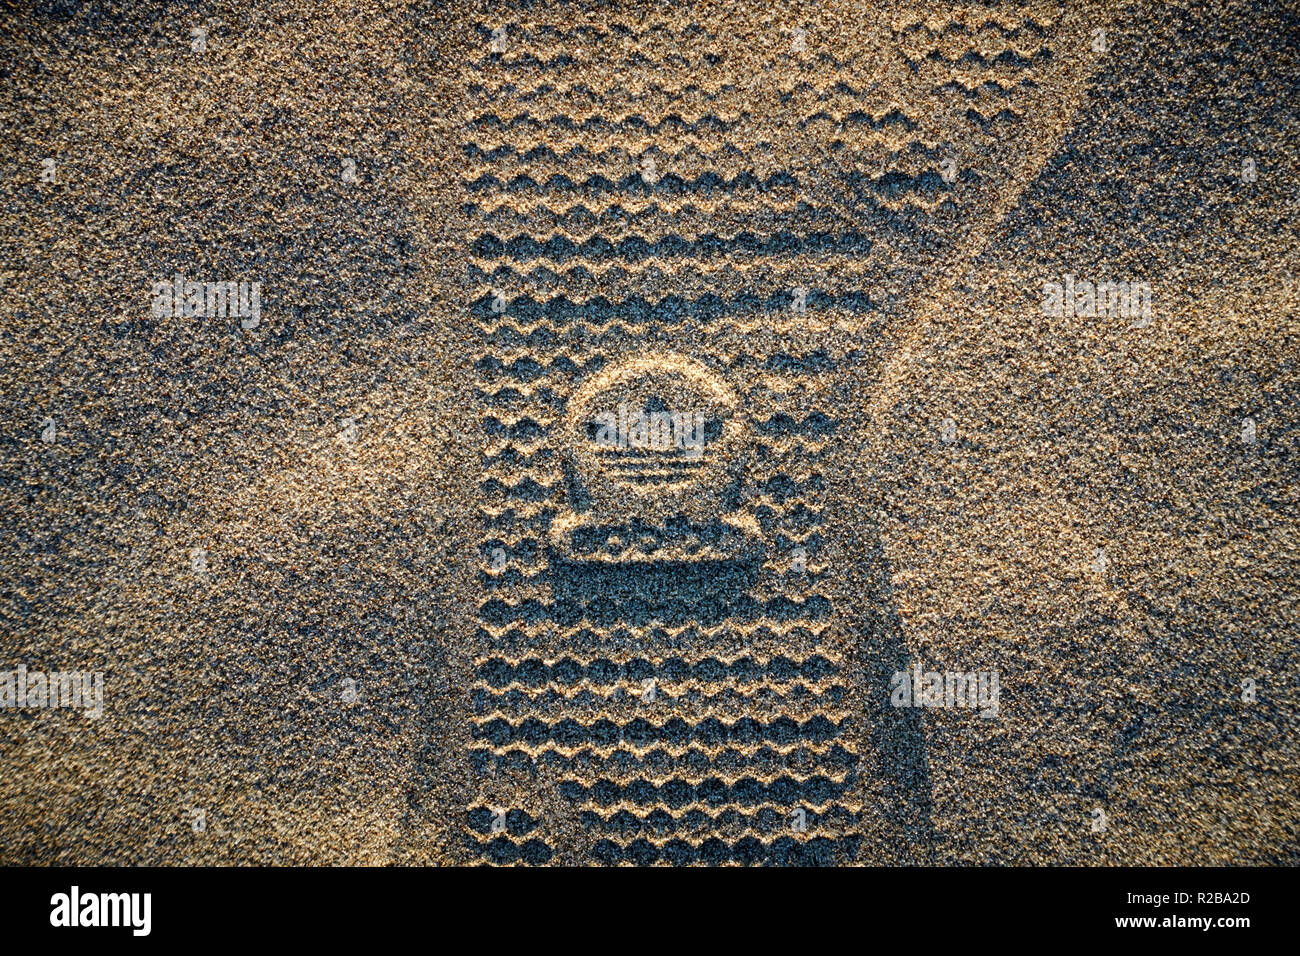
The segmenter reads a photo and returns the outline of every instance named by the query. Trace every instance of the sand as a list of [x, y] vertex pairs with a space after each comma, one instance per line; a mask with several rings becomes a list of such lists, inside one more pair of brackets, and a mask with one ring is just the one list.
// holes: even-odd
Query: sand
[[[1296, 12], [1283, 5], [966, 5], [745, 2], [682, 5], [287, 3], [124, 6], [105, 13], [62, 2], [16, 16], [0, 42], [4, 320], [0, 668], [103, 673], [104, 716], [38, 707], [0, 709], [0, 862], [140, 864], [1296, 864], [1297, 220]], [[702, 450], [592, 445], [590, 419], [620, 406], [708, 413]], [[893, 707], [895, 673], [997, 674], [997, 716], [960, 706]], [[261, 283], [259, 315], [154, 315], [154, 285], [189, 280]], [[1132, 281], [1151, 292], [1147, 313], [1044, 308], [1045, 283]]]

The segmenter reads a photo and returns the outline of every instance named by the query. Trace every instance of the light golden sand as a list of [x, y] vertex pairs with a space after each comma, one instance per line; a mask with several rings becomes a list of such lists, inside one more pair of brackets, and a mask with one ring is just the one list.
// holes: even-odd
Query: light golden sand
[[[843, 717], [855, 772], [832, 814], [798, 839], [855, 837], [838, 862], [1296, 863], [1296, 286], [1296, 149], [1294, 13], [1223, 4], [1148, 10], [1140, 22], [1096, 6], [950, 14], [927, 4], [845, 14], [834, 4], [694, 4], [677, 11], [559, 5], [503, 16], [495, 5], [214, 5], [198, 17], [133, 11], [92, 22], [29, 14], [0, 43], [3, 87], [4, 499], [3, 667], [104, 670], [106, 717], [26, 710], [0, 716], [0, 861], [24, 863], [462, 863], [491, 859], [493, 839], [467, 810], [522, 810], [537, 826], [494, 839], [545, 844], [554, 863], [589, 863], [603, 838], [581, 814], [619, 807], [568, 797], [553, 766], [474, 769], [475, 684], [490, 659], [831, 656], [839, 670], [807, 699], [775, 683], [667, 682], [654, 720]], [[830, 414], [839, 427], [814, 442], [753, 440], [733, 455], [750, 480], [823, 478], [824, 489], [797, 499], [820, 514], [809, 585], [782, 574], [788, 555], [769, 534], [755, 598], [828, 599], [833, 612], [815, 628], [737, 626], [671, 638], [600, 631], [601, 647], [545, 626], [495, 644], [480, 616], [485, 601], [555, 601], [551, 562], [539, 556], [507, 590], [484, 577], [490, 516], [508, 503], [491, 478], [559, 483], [558, 465], [497, 475], [484, 461], [483, 419], [540, 415], [542, 384], [563, 404], [584, 375], [550, 374], [501, 410], [476, 362], [592, 360], [662, 353], [701, 359], [741, 394], [750, 422]], [[865, 290], [878, 309], [736, 310], [707, 324], [555, 329], [559, 344], [491, 344], [493, 328], [525, 336], [550, 323], [474, 311], [508, 264], [510, 299], [777, 296], [800, 284], [831, 297]], [[871, 250], [512, 263], [470, 249], [476, 235], [667, 240], [824, 231], [870, 233]], [[619, 194], [468, 189], [480, 175], [621, 179], [651, 146], [662, 176], [793, 175], [807, 187], [674, 198], [659, 209]], [[955, 208], [899, 209], [916, 228], [881, 228], [848, 173], [920, 173], [943, 143], [977, 174]], [[933, 670], [999, 670], [1002, 717], [985, 721], [964, 710], [891, 715], [881, 674], [916, 661]], [[195, 278], [263, 281], [263, 322], [150, 318], [149, 285], [180, 270]], [[1041, 284], [1066, 274], [1147, 279], [1155, 289], [1154, 323], [1043, 316]], [[1031, 72], [1037, 86], [988, 92], [955, 22], [1026, 54], [1053, 49]], [[789, 821], [722, 813], [650, 841], [779, 840]], [[648, 713], [634, 693], [590, 703], [569, 683], [549, 714], [626, 723]], [[505, 68], [486, 53], [492, 25], [506, 21], [514, 57], [577, 57], [566, 70]], [[666, 782], [689, 775], [681, 762], [657, 769], [571, 768], [571, 779]], [[573, 224], [573, 204], [599, 215], [618, 203], [635, 225]], [[826, 771], [824, 747], [788, 758], [803, 775]], [[818, 352], [827, 368], [792, 372], [775, 359]], [[1045, 36], [1002, 36], [1026, 15], [1051, 24]], [[467, 157], [463, 144], [517, 149], [513, 161]], [[704, 777], [780, 776], [718, 762]], [[949, 76], [965, 89], [945, 98], [917, 78]], [[922, 124], [901, 132], [886, 122], [890, 103]], [[208, 52], [189, 51], [190, 28], [210, 23]], [[1107, 28], [1111, 52], [1088, 55], [1095, 25]], [[1240, 182], [1243, 154], [1259, 157], [1259, 182]], [[683, 118], [647, 133], [626, 116]], [[508, 697], [503, 716], [518, 723], [535, 707]], [[786, 55], [797, 25], [809, 30], [806, 55]], [[340, 183], [341, 157], [356, 157], [359, 183]], [[543, 144], [581, 157], [522, 159]], [[39, 182], [44, 156], [58, 159], [58, 183]], [[564, 125], [615, 116], [615, 129]], [[1249, 414], [1259, 440], [1240, 441]]]

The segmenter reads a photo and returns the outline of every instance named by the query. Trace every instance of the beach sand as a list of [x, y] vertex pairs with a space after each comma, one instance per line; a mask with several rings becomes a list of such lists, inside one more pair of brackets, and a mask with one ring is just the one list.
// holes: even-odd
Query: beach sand
[[[977, 5], [807, 3], [577, 4], [135, 4], [108, 12], [65, 1], [15, 16], [0, 43], [4, 318], [0, 669], [103, 673], [104, 715], [35, 707], [0, 710], [0, 862], [27, 864], [1295, 864], [1297, 860], [1297, 359], [1300, 16], [1285, 4]], [[620, 406], [704, 414], [700, 455], [590, 444], [592, 416]], [[894, 706], [895, 674], [995, 674], [997, 709]], [[260, 282], [259, 315], [155, 315], [156, 283]], [[1129, 308], [1044, 308], [1049, 286], [1132, 282]]]

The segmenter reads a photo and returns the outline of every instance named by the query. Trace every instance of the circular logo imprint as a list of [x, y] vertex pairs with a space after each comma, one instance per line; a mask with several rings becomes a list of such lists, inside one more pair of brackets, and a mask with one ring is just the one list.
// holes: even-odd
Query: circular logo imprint
[[610, 513], [646, 517], [670, 511], [703, 514], [714, 504], [739, 445], [744, 426], [736, 394], [707, 366], [678, 354], [628, 359], [598, 373], [580, 387], [570, 401], [565, 428], [566, 440], [579, 478], [592, 502]]

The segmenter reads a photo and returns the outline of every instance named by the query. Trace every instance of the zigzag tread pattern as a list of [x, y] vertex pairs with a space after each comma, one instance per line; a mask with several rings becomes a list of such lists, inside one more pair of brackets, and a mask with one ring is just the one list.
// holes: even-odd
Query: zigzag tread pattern
[[[693, 26], [674, 38], [687, 56], [652, 52], [676, 28], [661, 20], [659, 28], [631, 22], [557, 29], [530, 22], [510, 31], [507, 53], [480, 55], [468, 63], [473, 104], [465, 121], [465, 201], [467, 281], [478, 292], [471, 326], [481, 338], [479, 418], [483, 434], [479, 612], [469, 749], [475, 758], [551, 774], [574, 810], [622, 827], [626, 814], [656, 828], [638, 840], [604, 839], [592, 850], [600, 862], [736, 863], [760, 860], [820, 860], [847, 850], [862, 810], [846, 798], [859, 759], [848, 733], [854, 714], [833, 640], [834, 616], [817, 572], [789, 575], [771, 549], [818, 544], [822, 519], [817, 461], [833, 444], [834, 421], [819, 413], [784, 411], [777, 403], [753, 417], [754, 478], [743, 494], [766, 548], [761, 576], [722, 622], [682, 619], [648, 608], [635, 624], [605, 620], [557, 599], [549, 526], [569, 506], [555, 430], [576, 384], [640, 344], [657, 324], [694, 314], [719, 336], [834, 322], [867, 311], [855, 293], [875, 268], [870, 243], [850, 243], [837, 254], [810, 229], [768, 247], [747, 221], [774, 217], [832, 222], [882, 216], [881, 234], [915, 232], [920, 221], [953, 210], [955, 200], [932, 187], [946, 146], [926, 134], [920, 119], [889, 103], [862, 104], [867, 89], [852, 73], [853, 59], [820, 52], [794, 63], [801, 72], [776, 90], [792, 107], [778, 125], [744, 107], [746, 78], [726, 78], [727, 63], [704, 48], [725, 38]], [[799, 199], [801, 169], [778, 160], [771, 168], [745, 168], [745, 154], [790, 128], [835, 144], [846, 162], [875, 158], [851, 208], [819, 207]], [[495, 865], [545, 864], [557, 851], [542, 815], [531, 815], [517, 794], [481, 793], [465, 835], [483, 861]], [[748, 286], [789, 293], [795, 274], [827, 276], [827, 313], [803, 318], [771, 305], [715, 294]], [[999, 76], [951, 83], [972, 124], [997, 122], [1013, 87]], [[809, 382], [832, 372], [833, 362], [762, 353], [719, 353], [723, 363]], [[576, 48], [617, 41], [633, 71], [649, 65], [655, 82], [623, 85], [619, 68], [594, 82], [579, 75], [593, 62]], [[699, 647], [731, 641], [768, 650], [684, 657], [648, 652], [659, 640]], [[707, 305], [657, 308], [624, 292], [645, 282]], [[632, 667], [655, 674], [656, 717], [641, 714]], [[516, 832], [496, 832], [480, 817], [495, 805], [514, 807]], [[792, 802], [818, 817], [793, 837], [781, 828]], [[525, 316], [486, 313], [497, 296], [528, 298]], [[653, 181], [639, 179], [635, 164], [648, 148], [661, 165]], [[540, 655], [531, 647], [572, 648], [569, 656]], [[697, 61], [706, 67], [698, 78], [683, 75]], [[484, 23], [477, 29], [486, 47], [494, 35]], [[1023, 41], [1018, 34], [1001, 37], [1006, 48]], [[673, 169], [665, 149], [687, 165]], [[770, 651], [800, 645], [797, 655]]]

